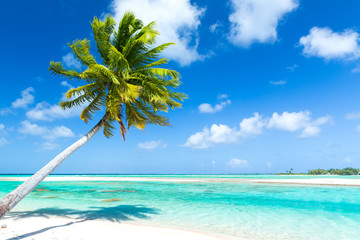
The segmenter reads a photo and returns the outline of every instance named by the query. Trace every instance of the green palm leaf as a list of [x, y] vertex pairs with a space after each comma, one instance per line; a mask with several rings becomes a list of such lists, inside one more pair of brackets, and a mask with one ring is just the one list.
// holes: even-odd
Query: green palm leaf
[[162, 52], [174, 43], [167, 43], [157, 46], [153, 46], [159, 33], [155, 30], [155, 23], [153, 22], [145, 26], [132, 12], [126, 12], [121, 20], [117, 29], [115, 29], [116, 22], [109, 14], [103, 21], [95, 17], [91, 25], [93, 31], [95, 42], [102, 64], [98, 63], [95, 58], [90, 52], [90, 41], [86, 39], [74, 41], [70, 46], [75, 56], [85, 68], [82, 72], [71, 69], [66, 69], [61, 62], [51, 62], [49, 69], [53, 75], [57, 75], [87, 82], [82, 86], [70, 89], [66, 94], [68, 100], [60, 102], [60, 106], [64, 109], [79, 106], [83, 108], [79, 118], [86, 122], [91, 120], [96, 112], [105, 111], [106, 121], [103, 127], [104, 137], [111, 137], [115, 129], [115, 122], [119, 123], [120, 131], [124, 140], [127, 129], [133, 126], [140, 129], [145, 128], [149, 123], [161, 126], [169, 126], [170, 122], [167, 118], [159, 114], [159, 112], [166, 112], [170, 109], [180, 108], [182, 102], [187, 96], [174, 90], [181, 84], [180, 75], [177, 71], [161, 67], [169, 61], [165, 58], [160, 58]]

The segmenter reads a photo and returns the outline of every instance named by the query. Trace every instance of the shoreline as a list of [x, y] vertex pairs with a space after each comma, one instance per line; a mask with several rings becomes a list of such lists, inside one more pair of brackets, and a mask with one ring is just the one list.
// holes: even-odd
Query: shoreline
[[[192, 183], [196, 182], [203, 183], [209, 182], [228, 183], [248, 183], [271, 184], [287, 184], [310, 185], [317, 185], [340, 186], [360, 186], [360, 179], [329, 178], [321, 178], [299, 179], [252, 179], [230, 178], [177, 178], [155, 177], [83, 177], [79, 176], [73, 177], [55, 177], [50, 176], [44, 179], [44, 181], [49, 182], [74, 181], [104, 181], [137, 182], [162, 182], [185, 183]], [[25, 181], [30, 177], [0, 177], [0, 181], [17, 181], [21, 182]]]
[[71, 218], [54, 216], [44, 217], [44, 216], [16, 218], [10, 214], [4, 219], [0, 221], [0, 226], [5, 224], [7, 228], [0, 228], [0, 239], [6, 239], [10, 240], [21, 239], [37, 239], [41, 240], [54, 239], [62, 239], [75, 240], [84, 239], [88, 240], [109, 239], [132, 239], [181, 240], [185, 239], [200, 240], [229, 240], [230, 238], [207, 233], [169, 227], [146, 225], [135, 223], [115, 222], [100, 220], [75, 219]]

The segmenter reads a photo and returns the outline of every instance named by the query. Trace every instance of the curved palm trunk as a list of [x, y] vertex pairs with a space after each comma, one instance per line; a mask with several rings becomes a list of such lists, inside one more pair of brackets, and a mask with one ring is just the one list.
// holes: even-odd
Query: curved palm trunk
[[0, 219], [8, 212], [14, 207], [25, 197], [36, 188], [37, 185], [52, 172], [53, 172], [55, 168], [59, 165], [69, 156], [86, 143], [101, 129], [108, 118], [110, 114], [106, 113], [96, 126], [92, 129], [84, 136], [67, 148], [61, 153], [58, 155], [46, 165], [27, 180], [10, 193], [3, 198], [0, 202]]

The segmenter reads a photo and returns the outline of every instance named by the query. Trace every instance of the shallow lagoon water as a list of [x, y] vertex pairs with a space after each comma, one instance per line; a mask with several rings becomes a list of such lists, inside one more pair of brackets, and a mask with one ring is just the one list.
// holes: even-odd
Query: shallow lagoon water
[[[60, 182], [44, 182], [12, 211], [13, 216], [40, 215], [67, 216], [72, 218], [83, 217], [91, 219], [101, 219], [113, 221], [126, 221], [151, 225], [174, 227], [223, 235], [236, 239], [357, 239], [360, 233], [360, 187], [320, 186], [277, 184], [202, 182], [179, 183], [173, 182], [102, 182], [88, 181], [84, 182], [66, 181]], [[232, 175], [213, 175], [209, 177], [224, 178], [234, 177], [239, 178], [292, 178], [296, 176]], [[21, 182], [14, 182], [0, 181], [0, 198], [13, 189]], [[138, 177], [199, 177], [199, 175], [130, 175]], [[90, 175], [94, 176], [120, 176], [118, 175]], [[297, 176], [303, 178], [310, 176]], [[345, 178], [356, 178], [352, 176]]]

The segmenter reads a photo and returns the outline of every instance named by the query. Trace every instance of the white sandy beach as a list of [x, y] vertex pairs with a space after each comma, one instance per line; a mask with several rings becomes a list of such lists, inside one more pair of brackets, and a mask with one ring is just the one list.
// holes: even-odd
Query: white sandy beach
[[250, 182], [259, 183], [263, 183], [284, 184], [294, 184], [313, 185], [325, 185], [346, 186], [360, 186], [360, 179], [350, 179], [330, 178], [315, 178], [313, 179], [265, 179], [249, 180]]
[[[155, 181], [162, 182], [176, 182], [180, 183], [193, 182], [218, 182], [241, 183], [257, 183], [290, 184], [318, 185], [324, 185], [347, 186], [360, 186], [360, 179], [356, 177], [354, 179], [334, 178], [322, 178], [300, 179], [250, 179], [230, 178], [226, 179], [208, 178], [177, 178], [155, 177], [92, 177], [72, 176], [67, 177], [67, 176], [62, 177], [48, 176], [44, 181], [105, 181], [120, 181], [151, 182]], [[0, 177], [0, 181], [24, 181], [28, 179], [28, 177]]]
[[4, 220], [0, 221], [0, 226], [6, 225], [6, 228], [0, 228], [0, 239], [3, 240], [27, 239], [46, 240], [99, 240], [104, 239], [111, 240], [116, 239], [137, 240], [137, 239], [141, 240], [145, 239], [150, 240], [154, 239], [159, 240], [215, 240], [228, 239], [226, 238], [200, 233], [171, 228], [166, 228], [125, 223], [121, 223], [98, 220], [89, 220], [73, 219], [61, 217], [51, 217], [47, 218], [43, 217], [34, 217], [20, 218], [6, 217]]

